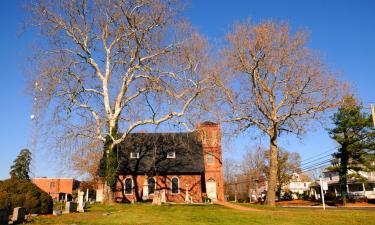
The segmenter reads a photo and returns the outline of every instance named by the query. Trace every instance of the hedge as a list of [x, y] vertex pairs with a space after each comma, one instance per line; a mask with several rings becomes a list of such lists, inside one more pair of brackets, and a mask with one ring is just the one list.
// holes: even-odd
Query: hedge
[[52, 213], [53, 207], [53, 202], [51, 196], [47, 193], [42, 190], [30, 181], [26, 180], [12, 179], [7, 179], [9, 180], [0, 181], [0, 209], [4, 209], [8, 210], [8, 213], [11, 214], [14, 207], [21, 207], [25, 208], [27, 213], [46, 214]]

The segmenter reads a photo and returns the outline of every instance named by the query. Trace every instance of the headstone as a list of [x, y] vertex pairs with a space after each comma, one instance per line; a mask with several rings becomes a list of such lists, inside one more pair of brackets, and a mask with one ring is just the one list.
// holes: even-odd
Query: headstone
[[7, 210], [0, 210], [0, 224], [8, 224], [8, 214]]
[[186, 188], [185, 199], [185, 203], [190, 204], [191, 203], [190, 200], [188, 188], [188, 184], [186, 184]]
[[72, 213], [77, 211], [77, 203], [75, 202], [66, 202], [65, 210], [64, 213]]
[[86, 193], [85, 200], [87, 203], [89, 200], [89, 189], [86, 189]]
[[159, 205], [160, 207], [161, 203], [160, 195], [159, 191], [155, 191], [152, 203], [152, 205]]
[[25, 219], [26, 212], [25, 208], [19, 207], [17, 207], [13, 209], [13, 213], [12, 218], [13, 223], [22, 223]]
[[83, 191], [79, 191], [78, 194], [78, 204], [77, 211], [80, 212], [84, 212], [84, 193]]
[[62, 214], [62, 210], [53, 210], [53, 215], [58, 216], [60, 216]]
[[164, 188], [161, 193], [161, 203], [166, 203], [166, 194]]
[[143, 192], [142, 199], [145, 200], [149, 199], [148, 192], [148, 183], [147, 178], [146, 176], [143, 186]]

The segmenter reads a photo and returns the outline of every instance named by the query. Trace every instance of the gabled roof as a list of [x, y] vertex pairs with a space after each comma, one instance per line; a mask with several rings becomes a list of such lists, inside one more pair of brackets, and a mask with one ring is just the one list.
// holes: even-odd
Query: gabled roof
[[[198, 140], [196, 132], [189, 132], [187, 133], [135, 133], [129, 134], [125, 141], [118, 146], [118, 153], [119, 165], [118, 170], [119, 174], [146, 174], [150, 175], [161, 174], [172, 174], [195, 173], [204, 173], [204, 163], [202, 145], [200, 141]], [[175, 152], [175, 158], [167, 158], [167, 152]], [[131, 152], [139, 153], [139, 157], [138, 159], [130, 157]]]

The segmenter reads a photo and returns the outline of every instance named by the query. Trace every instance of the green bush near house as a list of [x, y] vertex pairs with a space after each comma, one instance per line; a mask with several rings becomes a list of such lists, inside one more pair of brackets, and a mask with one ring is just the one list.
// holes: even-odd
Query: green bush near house
[[9, 180], [0, 181], [0, 209], [4, 209], [8, 210], [8, 213], [12, 213], [13, 208], [17, 207], [21, 207], [25, 208], [27, 213], [32, 213], [43, 214], [52, 213], [53, 206], [53, 202], [51, 197], [45, 192], [31, 182], [27, 180], [11, 179], [7, 179]]

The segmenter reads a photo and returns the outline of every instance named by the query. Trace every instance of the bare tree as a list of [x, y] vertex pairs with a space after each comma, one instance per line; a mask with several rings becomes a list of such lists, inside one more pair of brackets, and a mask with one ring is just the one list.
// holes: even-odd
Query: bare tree
[[[282, 187], [290, 182], [293, 177], [294, 173], [301, 174], [302, 170], [301, 169], [301, 158], [299, 153], [295, 152], [290, 152], [286, 150], [280, 149], [278, 150], [277, 177], [277, 191], [279, 199], [281, 199], [281, 193]], [[269, 162], [269, 154], [266, 154], [266, 161]], [[269, 170], [269, 164], [267, 163], [265, 167]]]
[[[58, 137], [73, 136], [105, 143], [107, 159], [113, 152], [114, 147], [125, 140], [128, 134], [138, 127], [146, 125], [158, 125], [171, 120], [184, 124], [184, 116], [193, 102], [205, 89], [208, 78], [209, 52], [207, 41], [196, 32], [179, 14], [181, 5], [172, 0], [97, 0], [93, 1], [79, 0], [38, 0], [31, 3], [28, 8], [33, 22], [40, 29], [43, 40], [36, 52], [34, 59], [36, 71], [31, 76], [37, 119], [51, 122], [53, 129], [48, 129]], [[113, 171], [106, 176], [115, 176]]]
[[275, 193], [277, 178], [277, 167], [278, 137], [283, 133], [291, 133], [299, 135], [305, 131], [311, 119], [316, 119], [328, 109], [335, 107], [339, 99], [340, 84], [325, 67], [322, 62], [312, 51], [305, 47], [307, 36], [305, 32], [301, 31], [291, 34], [288, 25], [271, 22], [265, 22], [255, 25], [248, 22], [234, 25], [234, 30], [227, 34], [228, 45], [223, 51], [224, 64], [229, 68], [227, 75], [222, 77], [221, 84], [223, 88], [221, 92], [226, 95], [220, 98], [226, 105], [221, 104], [221, 108], [228, 111], [222, 115], [231, 115], [225, 120], [234, 122], [239, 130], [245, 130], [250, 127], [255, 126], [270, 139], [270, 160], [267, 202], [270, 206], [275, 206]]
[[231, 182], [233, 182], [235, 177], [236, 176], [238, 172], [237, 163], [234, 159], [230, 158], [224, 158], [223, 161], [223, 172], [224, 180], [226, 183]]
[[261, 146], [256, 146], [255, 148], [251, 149], [249, 148], [244, 155], [243, 158], [242, 162], [241, 162], [243, 170], [244, 173], [251, 182], [259, 182], [260, 180], [264, 180], [267, 175], [266, 172], [267, 172], [266, 163], [267, 158], [266, 157], [266, 149]]

